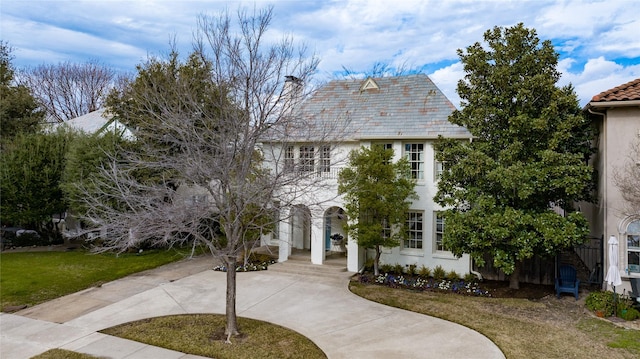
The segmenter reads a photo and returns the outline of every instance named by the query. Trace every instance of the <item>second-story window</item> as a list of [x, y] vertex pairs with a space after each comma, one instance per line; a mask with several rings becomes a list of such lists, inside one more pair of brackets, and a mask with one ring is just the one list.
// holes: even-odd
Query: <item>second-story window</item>
[[330, 146], [326, 145], [322, 146], [320, 150], [321, 154], [320, 163], [320, 167], [319, 172], [330, 172], [331, 162], [331, 150]]
[[435, 180], [439, 180], [441, 177], [443, 173], [447, 168], [446, 167], [446, 162], [435, 161]]
[[284, 160], [284, 169], [286, 172], [290, 172], [294, 170], [294, 146], [292, 145], [287, 145], [286, 147], [285, 145]]
[[411, 172], [412, 178], [420, 180], [424, 179], [424, 144], [413, 144], [409, 143], [405, 145], [405, 154], [410, 164], [411, 168]]
[[315, 157], [314, 159], [315, 153], [313, 146], [300, 146], [299, 166], [299, 170], [303, 172], [310, 172], [314, 171], [315, 163]]

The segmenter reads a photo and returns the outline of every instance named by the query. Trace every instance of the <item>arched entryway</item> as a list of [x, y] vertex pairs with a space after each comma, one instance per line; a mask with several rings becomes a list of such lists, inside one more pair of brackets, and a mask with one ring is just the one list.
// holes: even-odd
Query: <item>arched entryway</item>
[[311, 250], [311, 213], [307, 206], [301, 205], [297, 205], [293, 207], [290, 219], [290, 235], [292, 248], [302, 250]]
[[[347, 236], [346, 232], [344, 228], [347, 221], [347, 217], [346, 214], [342, 208], [334, 206], [326, 210], [324, 214], [324, 248], [326, 252], [346, 252]], [[341, 242], [339, 240], [341, 236]]]

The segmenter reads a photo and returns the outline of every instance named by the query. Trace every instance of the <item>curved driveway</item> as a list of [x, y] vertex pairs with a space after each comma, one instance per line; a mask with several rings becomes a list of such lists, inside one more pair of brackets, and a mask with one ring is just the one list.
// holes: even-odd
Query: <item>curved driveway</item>
[[[362, 299], [347, 290], [348, 276], [340, 279], [265, 271], [261, 272], [238, 273], [237, 315], [267, 321], [292, 329], [311, 339], [331, 358], [505, 358], [498, 347], [484, 336], [470, 329], [447, 321], [386, 306]], [[2, 342], [0, 357], [20, 358], [17, 353], [25, 352], [25, 359], [49, 348], [58, 347], [113, 358], [197, 358], [104, 335], [94, 332], [122, 323], [160, 315], [192, 313], [225, 313], [225, 273], [205, 269], [175, 281], [170, 276], [137, 275], [81, 292], [21, 312], [22, 316], [3, 314], [0, 318]], [[74, 319], [55, 319], [56, 306], [60, 307], [66, 304], [71, 311], [77, 310], [79, 314], [73, 315]], [[50, 321], [63, 322], [56, 325]]]

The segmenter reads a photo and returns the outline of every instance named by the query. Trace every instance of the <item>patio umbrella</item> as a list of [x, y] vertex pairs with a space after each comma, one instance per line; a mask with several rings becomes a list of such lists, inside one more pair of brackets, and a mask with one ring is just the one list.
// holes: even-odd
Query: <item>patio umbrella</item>
[[608, 249], [609, 266], [605, 280], [609, 285], [613, 286], [615, 292], [615, 286], [623, 284], [621, 278], [618, 268], [618, 241], [613, 234], [608, 241], [609, 248]]
[[621, 277], [618, 268], [618, 241], [615, 236], [612, 235], [608, 241], [609, 248], [608, 246], [609, 265], [607, 273], [605, 280], [609, 285], [613, 286], [614, 298], [614, 315], [617, 315], [617, 303], [616, 286], [622, 284]]

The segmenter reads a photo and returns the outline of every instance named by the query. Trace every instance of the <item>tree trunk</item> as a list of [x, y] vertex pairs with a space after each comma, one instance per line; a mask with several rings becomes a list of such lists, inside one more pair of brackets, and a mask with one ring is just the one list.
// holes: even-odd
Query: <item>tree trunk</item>
[[377, 276], [379, 275], [379, 261], [381, 254], [380, 246], [378, 245], [376, 245], [375, 250], [376, 248], [376, 253], [374, 263], [374, 275]]
[[226, 293], [226, 322], [225, 333], [228, 337], [238, 335], [239, 333], [236, 314], [236, 264], [235, 257], [230, 256], [225, 264], [227, 268], [227, 272], [226, 280], [227, 278]]
[[515, 264], [513, 273], [510, 275], [509, 280], [509, 288], [514, 289], [520, 289], [519, 284], [519, 279], [522, 266], [522, 262], [520, 261], [516, 261]]

